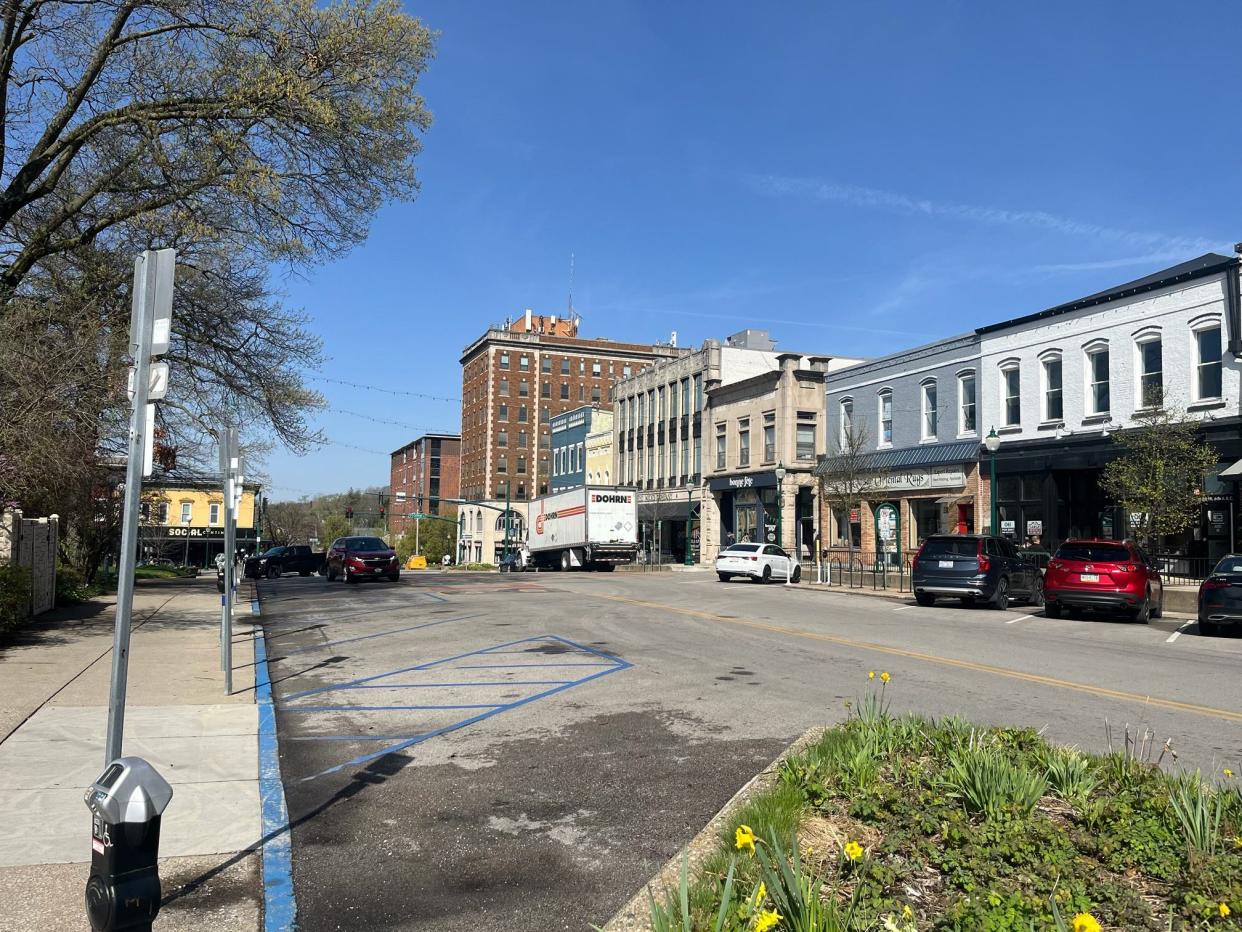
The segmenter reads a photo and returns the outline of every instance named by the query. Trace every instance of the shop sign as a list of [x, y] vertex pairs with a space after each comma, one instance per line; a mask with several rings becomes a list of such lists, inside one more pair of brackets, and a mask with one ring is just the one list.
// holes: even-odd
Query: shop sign
[[219, 530], [196, 527], [174, 526], [167, 529], [168, 536], [173, 537], [197, 539], [203, 539], [207, 538], [218, 539], [223, 539], [224, 535], [223, 527]]
[[1026, 530], [1026, 534], [1028, 537], [1039, 536], [1043, 534], [1043, 524], [1042, 520], [1032, 520], [1027, 521]]
[[698, 496], [693, 493], [697, 490], [673, 489], [655, 491], [639, 492], [637, 499], [638, 504], [656, 504], [670, 502], [678, 502], [685, 503], [687, 499], [687, 491], [691, 492], [690, 501], [697, 500]]
[[916, 467], [909, 469], [878, 474], [874, 477], [877, 488], [884, 491], [916, 491], [935, 488], [964, 487], [966, 483], [966, 476], [962, 467]]
[[876, 514], [876, 525], [877, 535], [886, 550], [894, 548], [897, 537], [897, 530], [898, 514], [897, 509], [894, 505], [886, 503], [877, 507]]
[[714, 478], [709, 481], [709, 488], [711, 492], [759, 488], [769, 488], [777, 486], [775, 472], [761, 472], [732, 476]]
[[1003, 535], [1013, 535], [1016, 530], [1016, 520], [1002, 520], [1000, 523], [1001, 527], [1001, 531]]
[[1208, 510], [1208, 519], [1210, 531], [1214, 535], [1223, 535], [1227, 530], [1227, 515], [1225, 511], [1219, 510]]

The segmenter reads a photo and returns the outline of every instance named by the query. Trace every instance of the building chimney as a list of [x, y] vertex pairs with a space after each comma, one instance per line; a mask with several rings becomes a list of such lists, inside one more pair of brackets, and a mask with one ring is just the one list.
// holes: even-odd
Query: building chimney
[[524, 314], [524, 318], [525, 328], [528, 333], [531, 330], [532, 322], [532, 309], [526, 308]]

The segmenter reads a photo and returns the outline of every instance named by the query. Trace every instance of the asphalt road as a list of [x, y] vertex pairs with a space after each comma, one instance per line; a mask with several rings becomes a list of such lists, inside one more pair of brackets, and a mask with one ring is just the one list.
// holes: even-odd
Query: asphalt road
[[1057, 741], [1105, 751], [1106, 720], [1119, 747], [1124, 729], [1152, 728], [1158, 744], [1171, 737], [1181, 767], [1242, 770], [1242, 638], [1200, 638], [1193, 623], [1170, 619], [1143, 626], [1116, 621], [1047, 619], [1018, 605], [1007, 612], [918, 605], [833, 591], [719, 581], [702, 572], [653, 574], [406, 574], [400, 583], [330, 584], [318, 577], [264, 581], [261, 593], [293, 840], [294, 878], [300, 929], [581, 930], [604, 922], [761, 767], [808, 727], [844, 718], [846, 703], [868, 689], [867, 670], [889, 670], [892, 709], [1041, 728]]

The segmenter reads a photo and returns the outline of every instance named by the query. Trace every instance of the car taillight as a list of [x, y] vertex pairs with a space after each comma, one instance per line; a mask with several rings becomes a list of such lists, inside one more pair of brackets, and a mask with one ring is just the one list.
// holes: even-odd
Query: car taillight
[[1055, 560], [1050, 560], [1046, 568], [1048, 570], [1058, 570], [1058, 571], [1062, 569], [1062, 564]]
[[1213, 579], [1209, 578], [1202, 583], [1201, 588], [1205, 590], [1212, 589], [1220, 589], [1229, 588], [1231, 584], [1228, 580], [1220, 579]]
[[747, 558], [753, 562], [757, 562], [758, 558], [757, 556], [751, 556]]
[[913, 572], [917, 566], [918, 561], [926, 544], [920, 546], [918, 550], [911, 559], [911, 571]]
[[988, 572], [990, 568], [990, 560], [983, 552], [983, 543], [981, 539], [978, 544], [977, 559], [979, 572], [984, 573]]
[[1127, 573], [1133, 573], [1137, 571], [1138, 567], [1133, 564], [1121, 564], [1117, 569], [1121, 571]]

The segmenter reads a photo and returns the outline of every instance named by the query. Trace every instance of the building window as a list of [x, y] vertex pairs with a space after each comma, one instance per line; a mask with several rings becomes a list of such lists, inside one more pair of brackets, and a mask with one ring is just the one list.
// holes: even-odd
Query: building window
[[524, 355], [519, 358], [519, 370], [522, 372], [529, 372], [529, 358]]
[[180, 524], [185, 525], [190, 525], [192, 521], [192, 502], [181, 502]]
[[1042, 364], [1043, 394], [1042, 421], [1047, 422], [1059, 422], [1063, 419], [1062, 364], [1062, 359], [1060, 355], [1051, 355], [1044, 358]]
[[528, 418], [527, 413], [527, 406], [523, 404], [519, 406], [518, 413], [518, 423], [526, 423]]
[[1109, 362], [1109, 351], [1106, 345], [1087, 350], [1088, 396], [1091, 414], [1096, 415], [1107, 414], [1110, 409]]
[[682, 391], [681, 409], [683, 416], [690, 414], [690, 379], [681, 379], [681, 393]]
[[937, 438], [938, 428], [937, 395], [937, 384], [933, 379], [921, 384], [921, 440], [933, 440]]
[[1160, 407], [1163, 401], [1162, 358], [1162, 341], [1158, 334], [1142, 338], [1137, 344], [1139, 380], [1138, 408]]
[[698, 475], [701, 471], [701, 448], [702, 438], [695, 436], [694, 441], [693, 475]]
[[1196, 361], [1196, 401], [1213, 400], [1222, 397], [1222, 363], [1221, 330], [1219, 324], [1195, 331]]
[[639, 448], [637, 452], [637, 472], [634, 477], [635, 484], [643, 484], [644, 468], [645, 457], [643, 448]]
[[546, 355], [541, 357], [541, 372], [547, 374], [551, 374], [551, 357]]
[[[796, 441], [795, 458], [800, 461], [814, 461], [816, 453], [816, 424], [811, 420], [805, 420], [804, 415], [800, 411], [799, 420], [796, 429]], [[813, 419], [813, 414], [809, 416]]]
[[689, 439], [682, 441], [680, 448], [681, 450], [681, 474], [685, 477], [689, 476]]
[[657, 423], [664, 420], [665, 416], [665, 388], [662, 386], [657, 389], [656, 395], [657, 401], [657, 412], [655, 418]]
[[566, 375], [570, 374], [570, 360], [566, 357], [567, 358], [562, 358], [560, 371], [562, 375]]
[[892, 424], [892, 390], [886, 389], [880, 392], [878, 396], [878, 402], [880, 430], [878, 442], [880, 446], [891, 446], [893, 437]]
[[677, 383], [671, 383], [668, 388], [669, 409], [667, 414], [671, 421], [677, 417], [678, 410], [678, 387]]
[[221, 504], [213, 502], [209, 506], [209, 525], [216, 526], [220, 524], [220, 518]]
[[1020, 366], [1015, 363], [1007, 366], [1001, 370], [1002, 387], [1002, 408], [1004, 426], [1019, 426], [1021, 417], [1020, 392]]
[[699, 413], [702, 409], [702, 377], [701, 373], [696, 373], [693, 377], [694, 409], [694, 413]]
[[500, 356], [500, 360], [499, 364], [500, 368], [505, 370], [509, 369], [510, 365], [509, 354], [507, 353], [502, 353]]
[[601, 392], [599, 386], [596, 385], [591, 388], [591, 399], [592, 403], [599, 403], [601, 400]]
[[726, 457], [727, 447], [726, 426], [723, 424], [718, 424], [716, 438], [716, 470], [722, 470], [726, 468]]
[[570, 396], [569, 391], [569, 385], [566, 383], [562, 383], [560, 386], [560, 400], [568, 400]]
[[958, 386], [959, 390], [959, 419], [958, 432], [960, 436], [977, 433], [977, 399], [975, 374], [970, 373], [959, 376]]
[[585, 399], [585, 387], [583, 384], [579, 384], [578, 389], [578, 401], [583, 402]]
[[509, 389], [509, 381], [506, 379], [499, 379], [498, 392], [500, 396], [508, 396], [510, 392]]
[[738, 459], [738, 466], [749, 466], [750, 431], [749, 430], [749, 419], [744, 419], [739, 421], [738, 437], [739, 442]]
[[497, 447], [504, 448], [508, 446], [508, 436], [507, 431], [503, 430], [497, 432]]
[[516, 462], [516, 472], [519, 474], [525, 474], [526, 470], [526, 460], [524, 456], [518, 456]]
[[550, 382], [544, 381], [541, 386], [541, 397], [545, 399], [550, 399], [551, 395], [550, 390]]
[[774, 414], [764, 414], [763, 459], [765, 463], [771, 463], [775, 461], [776, 453], [775, 418]]
[[498, 412], [497, 416], [500, 421], [508, 421], [508, 406], [504, 403], [498, 404]]
[[518, 432], [518, 449], [527, 449], [527, 432], [523, 430]]
[[840, 441], [839, 446], [843, 451], [852, 438], [854, 429], [853, 418], [854, 405], [852, 398], [841, 399], [840, 406]]
[[529, 387], [527, 382], [524, 379], [519, 385], [519, 397], [523, 398], [528, 397], [529, 393]]
[[601, 373], [601, 364], [597, 361], [593, 361], [591, 365], [591, 373], [593, 377], [600, 377]]

